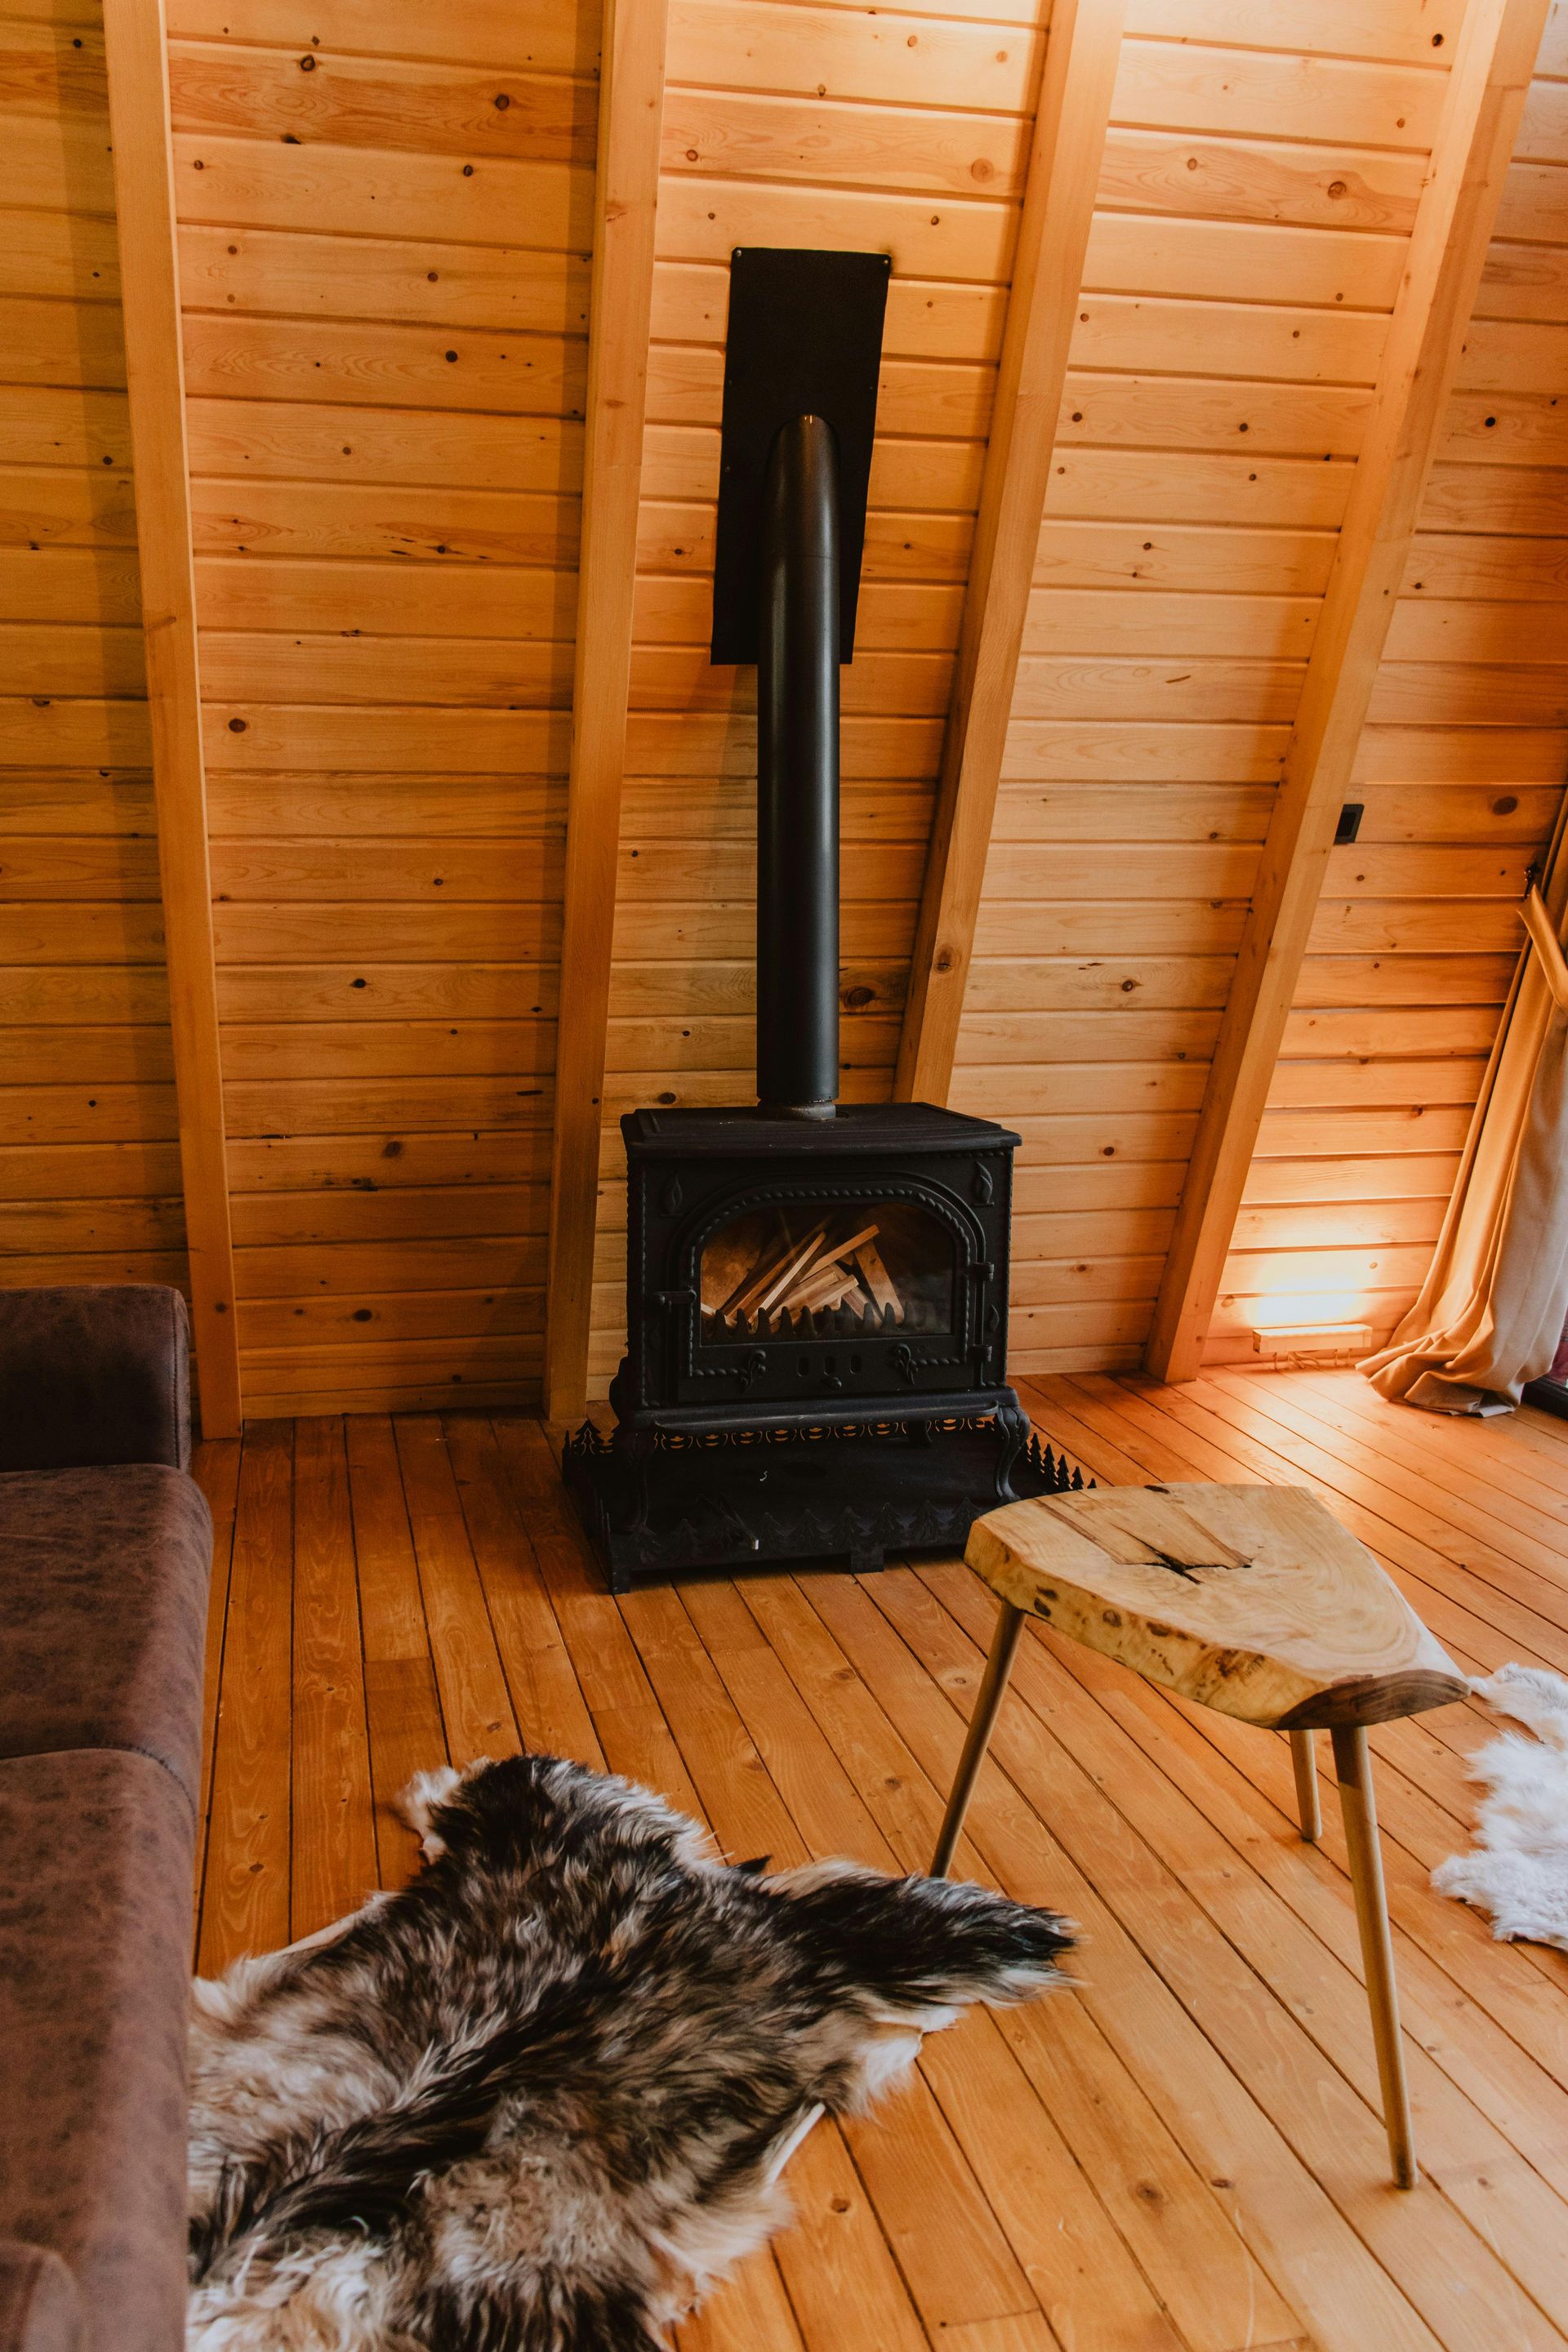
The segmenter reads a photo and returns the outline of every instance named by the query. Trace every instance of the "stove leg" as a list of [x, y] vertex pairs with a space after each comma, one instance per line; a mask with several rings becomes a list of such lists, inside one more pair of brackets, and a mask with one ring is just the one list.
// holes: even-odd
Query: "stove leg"
[[1027, 1415], [1016, 1397], [1011, 1403], [997, 1406], [995, 1415], [998, 1446], [998, 1456], [994, 1474], [995, 1494], [998, 1504], [1020, 1499], [1012, 1482], [1013, 1470], [1028, 1444], [1031, 1425]]
[[631, 1465], [632, 1486], [628, 1531], [639, 1537], [646, 1533], [651, 1507], [648, 1475], [648, 1465], [654, 1450], [651, 1433], [638, 1430], [616, 1429], [614, 1439], [615, 1449]]
[[850, 1571], [857, 1575], [881, 1572], [885, 1564], [885, 1553], [880, 1548], [870, 1547], [862, 1549], [851, 1548], [848, 1556]]

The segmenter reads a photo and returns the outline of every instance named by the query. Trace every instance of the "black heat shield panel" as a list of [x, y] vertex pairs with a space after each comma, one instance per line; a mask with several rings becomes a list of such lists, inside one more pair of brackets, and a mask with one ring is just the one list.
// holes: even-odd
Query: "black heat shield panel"
[[840, 661], [852, 659], [889, 262], [887, 255], [784, 248], [735, 248], [731, 259], [710, 657], [714, 664], [752, 664], [758, 659], [761, 513], [768, 457], [781, 425], [804, 413], [822, 415], [833, 426], [838, 447], [841, 518]]

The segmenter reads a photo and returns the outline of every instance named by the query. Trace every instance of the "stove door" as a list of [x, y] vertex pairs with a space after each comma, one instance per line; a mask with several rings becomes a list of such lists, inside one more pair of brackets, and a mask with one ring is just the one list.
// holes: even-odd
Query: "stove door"
[[842, 1186], [747, 1188], [729, 1212], [709, 1221], [689, 1252], [696, 1314], [688, 1313], [688, 1340], [678, 1381], [680, 1402], [841, 1404], [856, 1396], [885, 1400], [969, 1387], [980, 1378], [982, 1290], [992, 1268], [978, 1254], [982, 1238], [973, 1217], [932, 1188], [902, 1181], [885, 1190], [873, 1182]]

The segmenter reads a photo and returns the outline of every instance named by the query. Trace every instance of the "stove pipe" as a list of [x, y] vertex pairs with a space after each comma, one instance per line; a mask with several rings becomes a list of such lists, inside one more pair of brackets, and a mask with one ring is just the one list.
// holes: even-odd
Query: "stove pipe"
[[839, 902], [839, 672], [840, 581], [838, 451], [833, 427], [820, 415], [804, 413], [780, 428], [769, 456], [763, 509], [758, 687], [757, 1078], [761, 1108], [774, 1116], [824, 1119], [835, 1117], [838, 1077]]

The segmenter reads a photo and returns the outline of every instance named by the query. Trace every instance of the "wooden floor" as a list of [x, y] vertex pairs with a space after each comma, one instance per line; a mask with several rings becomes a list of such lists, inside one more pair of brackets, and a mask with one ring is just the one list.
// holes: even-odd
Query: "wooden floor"
[[[789, 2168], [799, 2221], [681, 2332], [683, 2352], [1246, 2352], [1315, 2344], [1329, 2352], [1568, 2352], [1568, 1955], [1492, 1943], [1480, 1919], [1429, 1890], [1431, 1866], [1467, 1842], [1466, 1756], [1496, 1727], [1458, 1707], [1373, 1733], [1424, 2186], [1410, 2195], [1390, 2188], [1338, 1812], [1326, 1782], [1323, 1847], [1296, 1838], [1287, 1744], [1174, 1701], [1031, 1626], [959, 1866], [1081, 1922], [1080, 1990], [1019, 2012], [979, 2015], [928, 2043], [914, 2086], [873, 2119], [815, 2132]], [[537, 1423], [468, 1415], [260, 1423], [198, 1464], [220, 1528], [209, 1671], [210, 1825], [198, 1939], [203, 1971], [311, 1930], [411, 1868], [411, 1843], [386, 1801], [416, 1768], [541, 1746], [636, 1776], [708, 1820], [728, 1851], [788, 1863], [832, 1852], [900, 1869], [928, 1859], [989, 1633], [992, 1604], [962, 1564], [707, 1581], [610, 1599], [576, 1529]], [[1437, 1635], [1470, 1672], [1516, 1658], [1568, 1671], [1568, 1425], [1538, 1415], [1460, 1425], [1384, 1406], [1354, 1373], [1214, 1377], [1178, 1391], [1100, 1376], [1042, 1381], [1026, 1392], [1041, 1427], [1101, 1482], [1181, 1478], [1308, 1481], [1387, 1564]]]

